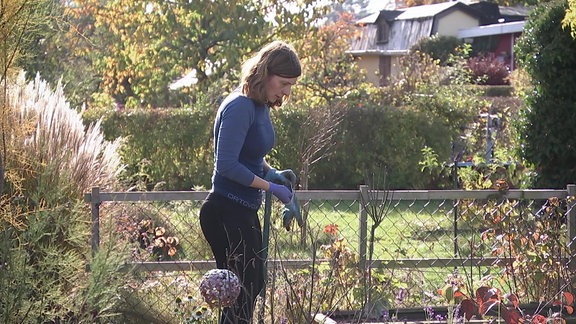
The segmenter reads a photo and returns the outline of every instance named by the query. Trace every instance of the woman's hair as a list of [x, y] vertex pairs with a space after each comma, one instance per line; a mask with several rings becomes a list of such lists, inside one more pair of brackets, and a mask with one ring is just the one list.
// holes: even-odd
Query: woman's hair
[[243, 94], [255, 100], [260, 103], [267, 103], [272, 106], [281, 106], [283, 102], [286, 98], [273, 103], [268, 103], [265, 88], [266, 80], [269, 75], [276, 75], [281, 77], [292, 78], [299, 77], [302, 72], [299, 58], [292, 46], [286, 43], [279, 41], [273, 41], [259, 51], [256, 55], [249, 59], [243, 64], [242, 69], [241, 85]]

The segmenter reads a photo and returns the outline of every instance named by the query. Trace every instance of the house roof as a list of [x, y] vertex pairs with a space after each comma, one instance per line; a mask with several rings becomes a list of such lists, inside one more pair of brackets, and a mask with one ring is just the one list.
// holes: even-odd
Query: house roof
[[[422, 38], [431, 36], [434, 25], [434, 19], [438, 16], [454, 10], [461, 10], [475, 17], [479, 16], [478, 12], [460, 1], [449, 2], [411, 7], [398, 10], [383, 10], [359, 20], [357, 24], [363, 26], [361, 35], [354, 39], [349, 53], [356, 54], [376, 54], [399, 55], [409, 52], [407, 51]], [[390, 26], [388, 42], [384, 43], [378, 43], [378, 22], [384, 19], [388, 21]]]
[[382, 11], [374, 13], [361, 19], [356, 22], [356, 24], [360, 25], [371, 24], [375, 24], [378, 20], [379, 19], [384, 19], [387, 21], [391, 21], [395, 20], [398, 16], [404, 12], [404, 10], [382, 10]]
[[521, 5], [516, 5], [518, 6], [509, 7], [503, 6], [499, 6], [499, 11], [502, 16], [515, 16], [519, 17], [524, 18], [528, 17], [530, 12], [532, 9], [532, 7], [528, 7]]
[[453, 7], [458, 7], [465, 11], [470, 13], [476, 16], [479, 15], [473, 9], [459, 1], [450, 1], [441, 3], [426, 5], [416, 6], [407, 8], [395, 19], [398, 20], [417, 19], [433, 17]]
[[388, 21], [430, 18], [436, 16], [453, 7], [457, 7], [475, 16], [479, 16], [479, 12], [460, 1], [450, 1], [441, 3], [427, 5], [423, 5], [393, 10], [384, 10], [369, 15], [357, 21], [356, 24], [372, 24], [376, 23], [378, 19], [384, 19]]
[[376, 12], [357, 21], [356, 20], [356, 24], [360, 25], [369, 24], [375, 24], [377, 20], [380, 15], [380, 12]]
[[524, 21], [516, 21], [518, 22], [501, 23], [481, 26], [470, 28], [462, 29], [458, 31], [458, 38], [470, 38], [486, 36], [506, 34], [520, 33], [523, 29], [526, 22]]
[[353, 40], [349, 53], [356, 54], [376, 54], [399, 55], [407, 53], [410, 47], [414, 44], [418, 42], [421, 38], [430, 36], [433, 25], [433, 18], [419, 20], [405, 20], [395, 21], [390, 28], [389, 39], [388, 43], [377, 43], [378, 26], [374, 24], [366, 25], [359, 36]]

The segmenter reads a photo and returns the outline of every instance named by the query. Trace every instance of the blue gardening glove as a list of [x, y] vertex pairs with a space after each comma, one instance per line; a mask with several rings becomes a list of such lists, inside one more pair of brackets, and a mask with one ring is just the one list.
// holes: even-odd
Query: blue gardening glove
[[290, 169], [283, 170], [279, 171], [275, 169], [271, 168], [266, 174], [264, 179], [268, 181], [273, 183], [282, 184], [286, 186], [295, 187], [297, 179], [295, 173]]
[[303, 221], [301, 215], [299, 206], [297, 198], [295, 193], [293, 193], [291, 201], [285, 205], [283, 212], [283, 225], [286, 229], [286, 230], [290, 231], [293, 219], [296, 219], [297, 223], [301, 228], [303, 225]]
[[291, 189], [296, 186], [297, 178], [294, 172], [290, 169], [279, 171], [275, 169], [271, 168], [265, 175], [265, 180], [275, 183], [282, 184], [288, 188], [292, 194], [290, 201], [282, 201], [285, 205], [283, 212], [283, 225], [288, 231], [291, 229], [291, 225], [294, 218], [296, 218], [299, 226], [303, 226], [303, 222], [300, 211], [297, 199], [293, 190]]
[[270, 186], [268, 191], [270, 192], [281, 201], [285, 204], [290, 203], [291, 200], [293, 195], [292, 190], [288, 187], [282, 184], [277, 184], [273, 182], [269, 182]]

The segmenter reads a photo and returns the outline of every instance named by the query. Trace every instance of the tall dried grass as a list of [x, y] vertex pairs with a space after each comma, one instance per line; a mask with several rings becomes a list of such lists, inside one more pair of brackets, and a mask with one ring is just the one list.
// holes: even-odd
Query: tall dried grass
[[[107, 142], [100, 130], [100, 121], [85, 128], [82, 119], [82, 113], [72, 109], [63, 94], [62, 84], [58, 84], [54, 91], [38, 76], [30, 82], [25, 82], [25, 75], [22, 71], [6, 88], [6, 94], [0, 102], [3, 106], [2, 122], [5, 142], [2, 149], [5, 163], [6, 188], [0, 199], [0, 303], [0, 322], [64, 322], [77, 323], [115, 316], [115, 308], [119, 301], [117, 289], [124, 281], [118, 269], [127, 254], [116, 240], [108, 239], [95, 256], [91, 258], [90, 237], [90, 219], [87, 205], [82, 200], [83, 194], [93, 186], [99, 186], [111, 191], [119, 186], [117, 176], [123, 170], [118, 150], [120, 141]], [[84, 271], [89, 263], [91, 272]]]
[[[12, 147], [12, 154], [7, 156], [7, 179], [19, 180], [22, 185], [37, 186], [39, 181], [48, 188], [58, 188], [70, 198], [79, 197], [93, 186], [99, 186], [105, 189], [115, 189], [118, 185], [117, 176], [122, 170], [120, 157], [117, 151], [121, 140], [106, 142], [102, 133], [99, 121], [85, 129], [82, 120], [82, 113], [71, 108], [64, 95], [62, 84], [57, 84], [55, 91], [51, 90], [48, 83], [44, 81], [38, 76], [26, 84], [24, 72], [21, 72], [15, 82], [9, 86], [7, 97], [8, 112], [14, 113], [12, 129], [18, 128], [9, 139], [8, 147]], [[31, 189], [24, 186], [22, 189], [27, 191]], [[40, 174], [43, 178], [39, 179]]]

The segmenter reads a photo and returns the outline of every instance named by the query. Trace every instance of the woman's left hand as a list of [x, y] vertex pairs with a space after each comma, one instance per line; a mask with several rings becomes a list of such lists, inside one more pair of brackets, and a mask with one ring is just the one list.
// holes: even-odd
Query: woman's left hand
[[289, 186], [293, 188], [296, 184], [297, 178], [294, 172], [290, 169], [279, 171], [273, 168], [272, 168], [265, 174], [265, 180], [275, 183], [284, 185]]

